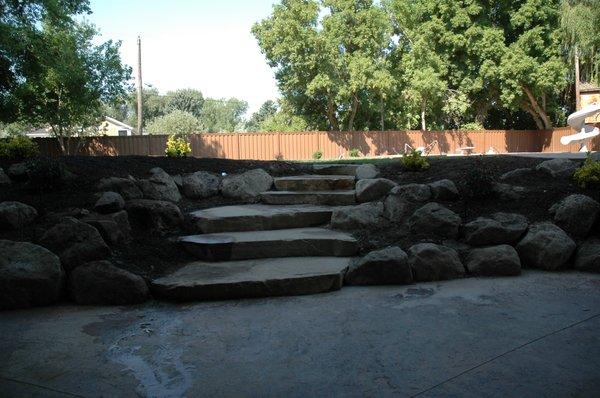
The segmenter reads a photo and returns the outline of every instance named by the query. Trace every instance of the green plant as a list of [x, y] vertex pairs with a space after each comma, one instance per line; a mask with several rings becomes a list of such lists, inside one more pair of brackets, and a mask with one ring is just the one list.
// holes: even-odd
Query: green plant
[[357, 158], [360, 157], [360, 153], [359, 149], [354, 148], [349, 151], [349, 156], [353, 158]]
[[0, 157], [20, 160], [30, 158], [39, 155], [39, 147], [33, 140], [26, 136], [22, 135], [18, 135], [7, 139], [0, 141]]
[[409, 154], [405, 155], [402, 159], [403, 166], [408, 170], [415, 171], [421, 171], [429, 169], [430, 165], [429, 163], [421, 153], [421, 152], [416, 150], [412, 150]]
[[465, 176], [465, 184], [469, 193], [472, 198], [481, 199], [488, 198], [494, 195], [494, 182], [492, 172], [487, 168], [481, 164], [479, 164], [467, 172]]
[[192, 152], [191, 145], [183, 138], [172, 135], [168, 138], [166, 146], [165, 155], [169, 157], [185, 157]]
[[322, 158], [323, 154], [324, 153], [320, 150], [318, 150], [314, 152], [312, 156], [313, 159], [318, 160]]
[[579, 186], [583, 188], [594, 186], [600, 187], [600, 161], [592, 159], [589, 153], [584, 163], [580, 168], [576, 170], [573, 177]]

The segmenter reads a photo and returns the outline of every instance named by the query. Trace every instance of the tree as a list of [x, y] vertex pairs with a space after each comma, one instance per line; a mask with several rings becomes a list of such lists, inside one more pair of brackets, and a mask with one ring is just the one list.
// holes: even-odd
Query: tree
[[[168, 113], [166, 101], [164, 96], [160, 95], [159, 90], [150, 85], [148, 85], [142, 89], [143, 113], [143, 117], [144, 127], [148, 125], [151, 121]], [[129, 113], [128, 122], [132, 127], [137, 125], [137, 90], [131, 90], [127, 98], [127, 102]]]
[[213, 99], [207, 98], [202, 109], [201, 121], [204, 131], [211, 132], [232, 132], [240, 129], [243, 122], [243, 118], [248, 106], [247, 102], [235, 98], [225, 99]]
[[258, 111], [252, 114], [251, 118], [247, 121], [246, 126], [246, 131], [260, 131], [262, 130], [261, 126], [264, 121], [270, 117], [277, 113], [278, 107], [276, 103], [272, 100], [268, 100], [262, 104]]
[[174, 110], [178, 110], [188, 112], [197, 117], [201, 117], [204, 102], [204, 98], [202, 94], [199, 90], [189, 89], [179, 89], [167, 93], [165, 99], [166, 107], [166, 111], [170, 112]]
[[166, 134], [179, 136], [183, 136], [198, 132], [201, 130], [201, 124], [198, 118], [195, 117], [192, 113], [180, 110], [173, 110], [172, 112], [154, 119], [149, 123], [147, 129], [149, 134]]

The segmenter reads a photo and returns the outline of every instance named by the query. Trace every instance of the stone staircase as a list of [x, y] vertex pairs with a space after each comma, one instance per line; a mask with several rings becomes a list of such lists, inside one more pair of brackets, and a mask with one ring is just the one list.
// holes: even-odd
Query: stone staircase
[[321, 165], [314, 168], [316, 174], [275, 178], [273, 191], [263, 192], [260, 197], [262, 204], [255, 204], [218, 207], [194, 212], [190, 214], [191, 223], [198, 234], [178, 238], [181, 247], [198, 259], [172, 274], [152, 281], [152, 288], [156, 296], [177, 301], [187, 301], [311, 294], [341, 289], [345, 271], [358, 250], [357, 241], [349, 234], [322, 227], [330, 222], [332, 211], [338, 206], [355, 204], [355, 175], [356, 165]]

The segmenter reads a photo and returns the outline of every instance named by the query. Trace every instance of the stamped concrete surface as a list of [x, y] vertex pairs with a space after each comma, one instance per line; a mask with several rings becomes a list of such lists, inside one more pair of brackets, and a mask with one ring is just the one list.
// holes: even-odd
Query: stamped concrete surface
[[404, 286], [374, 287], [345, 287], [339, 291], [320, 295], [201, 303], [189, 305], [149, 304], [137, 307], [92, 307], [60, 306], [0, 313], [0, 396], [5, 397], [89, 397], [269, 396], [302, 397], [312, 396], [533, 397], [600, 397], [600, 274], [527, 272], [520, 277], [466, 279]]

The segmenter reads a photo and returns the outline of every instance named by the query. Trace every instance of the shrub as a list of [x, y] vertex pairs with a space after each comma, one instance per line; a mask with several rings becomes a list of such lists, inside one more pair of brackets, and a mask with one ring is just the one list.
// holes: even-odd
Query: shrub
[[30, 158], [39, 155], [39, 147], [33, 140], [26, 136], [22, 135], [19, 135], [0, 141], [0, 157], [20, 160]]
[[323, 154], [324, 153], [320, 150], [318, 150], [314, 152], [312, 156], [313, 159], [318, 160], [322, 158]]
[[465, 184], [471, 197], [479, 199], [490, 198], [494, 193], [494, 182], [492, 172], [481, 163], [467, 172], [465, 178]]
[[589, 153], [584, 163], [580, 168], [576, 170], [573, 177], [579, 186], [583, 188], [587, 187], [592, 186], [600, 187], [600, 161], [593, 160]]
[[412, 150], [410, 154], [406, 155], [402, 158], [402, 162], [404, 166], [407, 170], [416, 171], [421, 171], [429, 169], [430, 165], [429, 163], [421, 153], [421, 152], [416, 150]]
[[167, 134], [181, 136], [188, 135], [199, 131], [202, 127], [199, 119], [192, 114], [188, 112], [177, 110], [172, 111], [172, 112], [160, 117], [154, 119], [147, 125], [147, 131], [151, 134]]
[[360, 152], [359, 149], [354, 148], [349, 151], [349, 156], [353, 158], [358, 158], [360, 156]]
[[37, 158], [27, 162], [28, 178], [28, 189], [39, 192], [47, 192], [52, 191], [63, 186], [67, 179], [68, 172], [63, 162], [59, 160], [50, 158]]
[[190, 144], [183, 138], [177, 137], [172, 135], [168, 138], [166, 146], [165, 155], [169, 157], [185, 157], [192, 152]]

